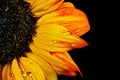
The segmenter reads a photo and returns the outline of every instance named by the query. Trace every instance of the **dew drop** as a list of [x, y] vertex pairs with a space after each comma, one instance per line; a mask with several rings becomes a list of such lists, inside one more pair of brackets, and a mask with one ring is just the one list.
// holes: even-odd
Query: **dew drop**
[[13, 73], [9, 73], [10, 78], [11, 77], [14, 77], [14, 74]]
[[26, 73], [23, 73], [22, 76], [25, 77], [27, 76]]
[[27, 76], [32, 76], [32, 72], [27, 72], [27, 74], [26, 72]]
[[63, 35], [70, 35], [72, 33], [68, 31], [67, 32], [63, 32]]
[[49, 43], [53, 44], [57, 42], [56, 40], [53, 40]]

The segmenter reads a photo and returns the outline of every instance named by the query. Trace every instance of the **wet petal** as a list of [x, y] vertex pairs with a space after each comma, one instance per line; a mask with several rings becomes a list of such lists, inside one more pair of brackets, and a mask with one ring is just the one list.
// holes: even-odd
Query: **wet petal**
[[28, 58], [36, 62], [40, 67], [42, 69], [45, 76], [47, 80], [57, 80], [57, 75], [55, 71], [53, 69], [51, 65], [46, 62], [48, 61], [46, 61], [40, 57], [34, 54], [28, 53], [27, 56]]
[[55, 71], [57, 71], [55, 69], [56, 67], [61, 70], [64, 71], [71, 71], [69, 70], [75, 71], [76, 69], [76, 67], [74, 66], [70, 66], [64, 62], [60, 59], [52, 55], [48, 52], [41, 49], [38, 49], [36, 46], [32, 45], [30, 47], [32, 51], [32, 53], [40, 57], [50, 64], [52, 66]]
[[80, 70], [68, 53], [65, 51], [68, 51], [75, 48], [81, 48], [88, 45], [84, 40], [79, 37], [86, 33], [88, 30], [89, 32], [90, 26], [87, 17], [83, 12], [75, 8], [73, 4], [68, 2], [62, 3], [65, 0], [24, 0], [30, 3], [30, 8], [32, 12], [35, 16], [39, 18], [36, 25], [37, 27], [36, 31], [36, 35], [33, 37], [33, 41], [29, 46], [31, 50], [31, 53], [27, 53], [26, 56], [27, 57], [21, 57], [17, 59], [15, 58], [12, 62], [11, 64], [6, 64], [1, 72], [1, 64], [0, 67], [0, 78], [2, 75], [2, 80], [48, 80], [57, 80], [57, 74], [60, 75], [76, 76], [75, 71], [77, 71], [81, 73]]
[[50, 52], [62, 52], [70, 50], [74, 48], [80, 48], [86, 46], [87, 44], [85, 41], [78, 37], [71, 34], [68, 30], [68, 29], [60, 25], [56, 24], [46, 24], [42, 25], [36, 29], [37, 34], [36, 34], [34, 38], [33, 36], [33, 42], [34, 40], [33, 44], [40, 48], [41, 48]]
[[21, 57], [20, 60], [20, 67], [22, 64], [23, 70], [24, 68], [23, 73], [24, 77], [30, 76], [28, 77], [32, 78], [32, 80], [45, 80], [45, 76], [43, 71], [39, 65], [31, 59], [25, 57]]
[[20, 68], [16, 59], [15, 58], [12, 62], [11, 67], [11, 73], [13, 73], [15, 78], [15, 80], [24, 80], [23, 76], [22, 76]]
[[50, 23], [53, 24], [55, 23], [63, 26], [69, 29], [70, 32], [78, 36], [80, 36], [84, 34], [88, 31], [89, 31], [90, 27], [87, 17], [84, 12], [75, 8], [72, 4], [73, 3], [69, 3], [68, 2], [64, 3], [60, 6], [59, 7], [56, 11], [49, 13], [43, 16], [38, 20], [38, 24], [46, 24]]
[[11, 66], [10, 68], [11, 65], [9, 63], [7, 64], [3, 67], [2, 74], [2, 80], [15, 80], [14, 74], [11, 72]]

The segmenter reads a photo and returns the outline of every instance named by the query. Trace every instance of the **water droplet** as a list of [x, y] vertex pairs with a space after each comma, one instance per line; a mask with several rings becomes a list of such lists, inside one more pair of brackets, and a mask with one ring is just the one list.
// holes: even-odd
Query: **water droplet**
[[9, 73], [10, 78], [11, 77], [14, 77], [14, 74], [13, 73]]
[[27, 76], [32, 76], [32, 72], [27, 72], [27, 74], [26, 72]]
[[29, 64], [32, 64], [34, 62], [31, 60], [27, 60], [28, 65]]
[[23, 73], [22, 76], [25, 77], [27, 76], [26, 73]]
[[24, 72], [24, 69], [23, 68], [19, 69], [23, 72]]
[[65, 31], [64, 33], [63, 31], [63, 35], [70, 35], [72, 33], [68, 31]]
[[76, 46], [76, 44], [71, 44], [72, 47]]
[[53, 43], [51, 44], [58, 42], [55, 40], [53, 40], [49, 43]]

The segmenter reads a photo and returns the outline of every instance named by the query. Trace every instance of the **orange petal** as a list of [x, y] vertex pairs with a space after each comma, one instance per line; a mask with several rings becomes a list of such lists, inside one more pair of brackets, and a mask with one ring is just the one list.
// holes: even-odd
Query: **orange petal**
[[75, 8], [72, 3], [66, 2], [62, 4], [61, 4], [58, 9], [59, 15], [60, 16], [66, 17], [67, 16], [71, 16], [79, 18], [77, 19], [79, 20], [67, 21], [68, 20], [61, 22], [59, 21], [60, 24], [65, 26], [66, 27], [72, 32], [79, 36], [80, 36], [87, 32], [88, 30], [89, 32], [90, 27], [86, 14], [82, 11]]
[[68, 66], [70, 70], [68, 71], [63, 71], [63, 73], [62, 74], [71, 76], [75, 76], [75, 71], [76, 71], [80, 72], [80, 73], [82, 77], [82, 74], [78, 66], [77, 66], [71, 57], [67, 52], [64, 52], [60, 53], [51, 53], [51, 54], [62, 61]]
[[53, 12], [47, 14], [41, 17], [38, 21], [39, 24], [54, 23], [61, 25], [67, 28], [68, 28], [71, 33], [76, 35], [79, 36], [83, 35], [84, 34], [88, 31], [89, 31], [90, 27], [87, 17], [84, 12], [75, 8], [72, 3], [64, 2], [66, 3], [61, 4], [57, 10]]

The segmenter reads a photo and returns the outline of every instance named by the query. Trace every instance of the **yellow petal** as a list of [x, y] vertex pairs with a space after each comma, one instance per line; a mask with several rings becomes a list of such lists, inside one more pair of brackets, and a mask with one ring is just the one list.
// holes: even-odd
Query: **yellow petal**
[[[29, 3], [31, 4], [29, 5], [34, 5], [34, 3], [40, 1], [38, 0], [24, 0]], [[43, 1], [44, 0], [42, 0], [42, 1]]]
[[[31, 60], [29, 61], [25, 61], [27, 60], [20, 59], [19, 62], [19, 66], [20, 66], [23, 77], [28, 80], [38, 80], [36, 79], [37, 77], [36, 78], [37, 73], [36, 73], [31, 69], [32, 68], [28, 66], [29, 63], [30, 65], [32, 61]], [[23, 62], [24, 62], [24, 63], [23, 64]]]
[[36, 2], [32, 5], [34, 6], [34, 4], [37, 4], [35, 8], [32, 9], [32, 12], [36, 12], [44, 10], [46, 10], [54, 4], [55, 4], [57, 0], [40, 0], [42, 1], [38, 0], [38, 2]]
[[2, 80], [16, 80], [14, 75], [11, 71], [11, 65], [9, 63], [5, 65], [2, 70]]
[[16, 59], [15, 58], [12, 62], [11, 67], [11, 71], [14, 75], [15, 76], [15, 80], [24, 80], [23, 76], [22, 76], [20, 68]]
[[39, 48], [40, 49], [41, 49], [52, 52], [60, 52], [70, 50], [69, 47], [68, 47], [62, 46], [64, 47], [57, 46], [53, 46], [50, 42], [46, 43], [47, 42], [41, 42], [45, 40], [41, 40], [34, 37], [33, 40], [34, 42], [32, 44]]
[[[25, 57], [21, 57], [20, 60], [20, 65], [24, 66], [22, 67], [28, 72], [25, 72], [26, 75], [24, 76], [28, 76], [27, 73], [30, 73], [31, 74], [31, 78], [33, 78], [33, 80], [45, 80], [44, 72], [43, 71], [39, 65], [37, 63], [30, 59]], [[27, 69], [26, 70], [26, 68], [27, 68]]]
[[69, 29], [70, 32], [78, 36], [80, 36], [84, 34], [89, 31], [90, 27], [86, 14], [82, 11], [75, 8], [72, 4], [73, 3], [64, 2], [66, 3], [61, 4], [57, 10], [53, 12], [47, 14], [43, 16], [38, 20], [38, 24], [46, 24], [50, 23], [53, 24], [55, 23], [63, 26]]
[[68, 30], [68, 29], [60, 25], [56, 24], [46, 24], [42, 25], [36, 29], [37, 34], [36, 34], [34, 38], [33, 36], [33, 44], [37, 46], [38, 47], [51, 52], [62, 52], [70, 50], [74, 48], [80, 48], [86, 46], [87, 44], [85, 41], [78, 37], [71, 34]]
[[56, 73], [60, 75], [61, 74], [72, 76], [75, 76], [75, 71], [79, 71], [78, 67], [75, 67], [77, 66], [72, 63], [66, 62], [63, 61], [63, 60], [52, 55], [50, 53], [43, 50], [37, 48], [33, 45], [30, 46], [30, 47], [32, 51], [33, 55], [34, 53], [35, 55], [40, 57], [39, 60], [41, 58], [51, 65], [56, 72]]
[[27, 56], [28, 58], [36, 62], [41, 68], [42, 69], [47, 80], [57, 80], [57, 75], [55, 71], [53, 69], [51, 65], [46, 62], [48, 61], [46, 61], [40, 57], [34, 54], [28, 53]]
[[61, 60], [57, 58], [54, 56], [53, 56], [48, 52], [41, 49], [39, 49], [35, 46], [31, 44], [30, 47], [32, 51], [32, 53], [40, 57], [46, 61], [50, 64], [54, 66], [56, 66], [64, 70], [69, 70], [69, 67], [65, 65], [67, 64], [65, 63]]
[[74, 7], [74, 5], [70, 2], [65, 2], [61, 4], [58, 8], [59, 9], [66, 7]]
[[40, 17], [42, 15], [55, 10], [59, 7], [60, 3], [61, 5], [64, 0], [25, 0], [30, 3], [30, 7], [32, 11], [35, 15], [35, 16]]
[[23, 65], [19, 60], [19, 64], [23, 78], [26, 80], [36, 80], [36, 79], [33, 73], [31, 72], [30, 71], [28, 67]]
[[[61, 53], [52, 53], [52, 55], [56, 57], [66, 63], [68, 67], [69, 66], [71, 69], [72, 70], [70, 70], [67, 72], [62, 71], [58, 73], [61, 74], [72, 76], [75, 76], [75, 71], [78, 71], [81, 75], [82, 77], [82, 74], [79, 68], [75, 63], [71, 57], [67, 52], [63, 52]], [[74, 69], [73, 71], [72, 69], [73, 67]], [[57, 68], [56, 67], [56, 69], [57, 69]]]
[[11, 72], [9, 72], [10, 70], [8, 72], [8, 68], [9, 70], [10, 68], [9, 64], [7, 64], [3, 67], [2, 74], [2, 80], [6, 80], [10, 79], [9, 73]]

